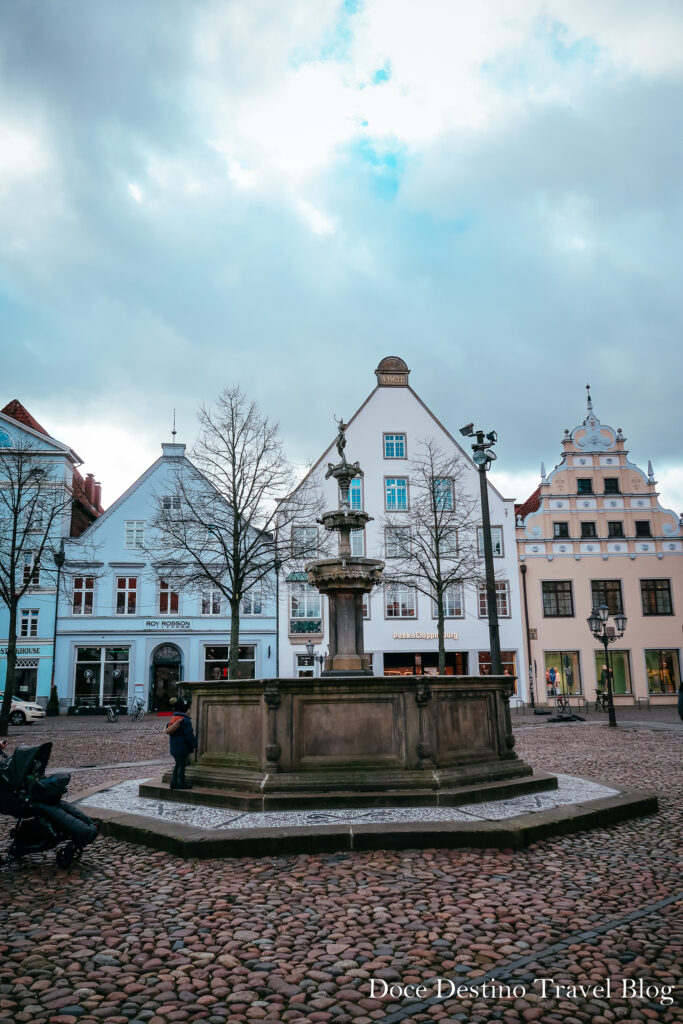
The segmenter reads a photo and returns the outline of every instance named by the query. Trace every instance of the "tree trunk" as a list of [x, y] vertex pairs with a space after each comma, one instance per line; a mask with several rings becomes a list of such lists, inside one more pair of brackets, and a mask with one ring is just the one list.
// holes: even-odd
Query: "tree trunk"
[[437, 622], [438, 644], [438, 675], [445, 675], [445, 636], [444, 638], [445, 626], [443, 600], [443, 594], [437, 591]]
[[239, 645], [240, 609], [240, 600], [230, 599], [231, 619], [230, 642], [228, 672], [228, 679], [238, 679]]
[[0, 713], [0, 736], [7, 736], [12, 698], [15, 692], [17, 649], [17, 624], [18, 602], [13, 602], [13, 607], [9, 607], [9, 615], [6, 678], [4, 686], [4, 696]]

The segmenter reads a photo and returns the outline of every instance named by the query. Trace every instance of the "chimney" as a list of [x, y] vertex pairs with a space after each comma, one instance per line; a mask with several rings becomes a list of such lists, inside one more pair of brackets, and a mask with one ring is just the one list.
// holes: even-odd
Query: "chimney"
[[94, 487], [94, 499], [93, 503], [97, 511], [100, 512], [101, 510], [101, 482], [95, 482]]
[[95, 504], [94, 488], [95, 484], [93, 473], [88, 473], [85, 482], [85, 494], [88, 501], [93, 505]]

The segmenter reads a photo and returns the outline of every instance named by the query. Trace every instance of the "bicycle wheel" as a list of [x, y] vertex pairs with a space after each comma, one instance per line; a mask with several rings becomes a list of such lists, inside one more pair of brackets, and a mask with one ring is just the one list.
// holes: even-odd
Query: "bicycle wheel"
[[116, 722], [117, 718], [117, 714], [115, 710], [112, 706], [107, 706], [107, 720], [110, 722]]
[[134, 721], [140, 721], [144, 718], [145, 712], [144, 708], [140, 706], [137, 706], [133, 714]]

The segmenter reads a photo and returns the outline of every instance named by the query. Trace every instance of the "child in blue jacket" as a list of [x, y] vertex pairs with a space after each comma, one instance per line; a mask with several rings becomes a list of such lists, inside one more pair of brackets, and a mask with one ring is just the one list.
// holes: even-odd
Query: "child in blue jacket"
[[174, 705], [174, 714], [165, 730], [169, 736], [170, 744], [170, 753], [174, 758], [175, 762], [170, 785], [170, 789], [192, 789], [192, 784], [187, 782], [185, 775], [187, 761], [191, 753], [197, 749], [197, 742], [189, 716], [186, 714], [189, 705], [180, 697]]

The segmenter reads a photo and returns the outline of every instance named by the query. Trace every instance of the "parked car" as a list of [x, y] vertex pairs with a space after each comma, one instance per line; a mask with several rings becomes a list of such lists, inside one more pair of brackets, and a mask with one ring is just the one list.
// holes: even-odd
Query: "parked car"
[[[32, 702], [27, 702], [17, 697], [13, 697], [12, 701], [9, 722], [13, 725], [22, 725], [45, 717], [46, 713], [44, 709], [36, 703]], [[0, 703], [5, 695], [0, 691]]]

